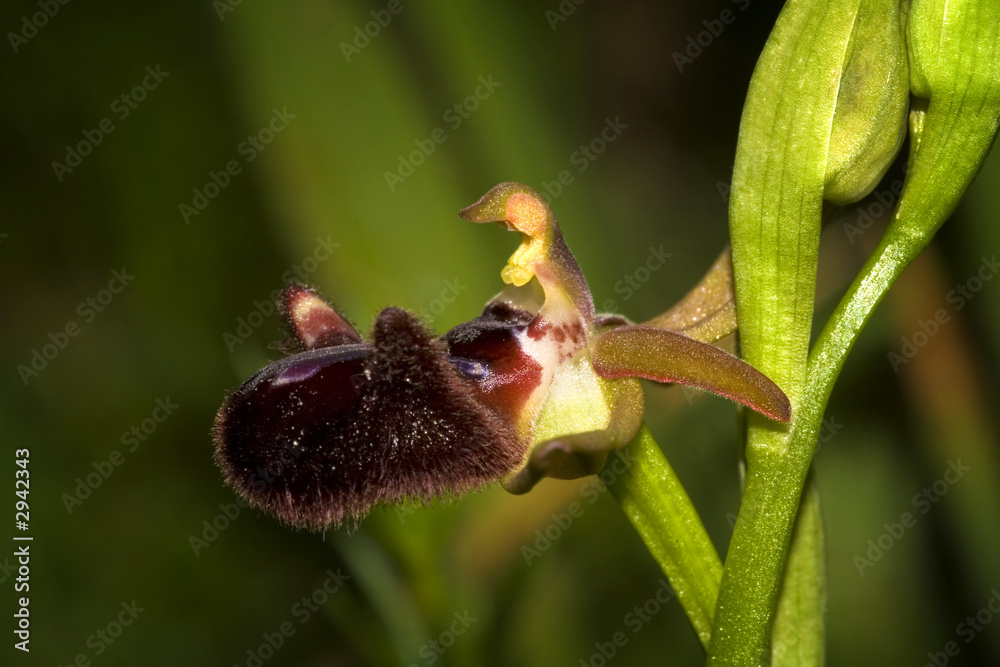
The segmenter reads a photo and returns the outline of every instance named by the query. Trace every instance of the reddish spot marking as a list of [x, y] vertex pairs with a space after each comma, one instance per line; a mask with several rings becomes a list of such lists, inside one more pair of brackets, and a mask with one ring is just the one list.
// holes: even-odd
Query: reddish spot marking
[[568, 327], [568, 333], [574, 343], [578, 345], [582, 343], [584, 338], [583, 333], [583, 328], [580, 322], [575, 322]]
[[516, 423], [526, 402], [532, 393], [540, 385], [542, 374], [542, 366], [526, 355], [520, 355], [519, 359], [512, 359], [502, 367], [496, 366], [491, 369], [491, 377], [486, 381], [477, 383], [477, 388], [484, 404], [492, 408], [512, 424]]
[[548, 332], [552, 328], [552, 324], [548, 320], [544, 320], [540, 318], [536, 318], [529, 326], [527, 332], [527, 336], [533, 340], [538, 341], [542, 339]]

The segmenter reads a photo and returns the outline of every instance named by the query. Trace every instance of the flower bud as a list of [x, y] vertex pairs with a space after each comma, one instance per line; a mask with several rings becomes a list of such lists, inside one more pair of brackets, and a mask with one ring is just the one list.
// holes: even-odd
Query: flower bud
[[899, 151], [905, 135], [909, 88], [906, 48], [901, 23], [898, 0], [862, 0], [846, 52], [831, 132], [825, 179], [824, 198], [836, 204], [843, 205], [858, 201], [869, 193], [881, 179]]
[[983, 94], [986, 105], [996, 104], [1000, 91], [1000, 64], [997, 60], [1000, 16], [1000, 4], [992, 0], [913, 0], [908, 17], [907, 28], [910, 82], [914, 95], [928, 100], [966, 88], [974, 95]]

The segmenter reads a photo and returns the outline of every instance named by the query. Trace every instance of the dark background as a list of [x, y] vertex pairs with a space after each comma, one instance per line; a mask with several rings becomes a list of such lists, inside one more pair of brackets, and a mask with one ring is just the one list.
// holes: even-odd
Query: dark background
[[[524, 498], [496, 489], [428, 510], [377, 510], [357, 529], [317, 535], [293, 531], [250, 509], [229, 520], [235, 498], [212, 461], [211, 421], [226, 392], [278, 354], [267, 346], [283, 335], [266, 302], [296, 265], [365, 331], [378, 309], [391, 304], [429, 313], [438, 332], [471, 318], [500, 286], [499, 271], [518, 240], [498, 228], [471, 225], [455, 215], [496, 183], [515, 179], [554, 195], [561, 170], [573, 178], [551, 202], [599, 303], [641, 319], [667, 308], [695, 282], [727, 241], [726, 193], [747, 83], [780, 2], [584, 3], [555, 23], [558, 3], [410, 3], [347, 61], [343, 48], [387, 3], [98, 3], [70, 1], [33, 33], [22, 22], [43, 9], [21, 0], [3, 6], [0, 225], [0, 429], [10, 534], [31, 534], [31, 655], [5, 647], [12, 664], [69, 665], [81, 654], [95, 665], [243, 665], [284, 622], [294, 631], [263, 665], [454, 665], [598, 665], [595, 645], [624, 630], [629, 640], [612, 659], [618, 665], [699, 664], [702, 650], [675, 600], [633, 633], [626, 616], [654, 595], [662, 575], [615, 503], [604, 493], [591, 505], [579, 482], [546, 482]], [[829, 557], [829, 664], [921, 664], [953, 640], [962, 651], [950, 664], [998, 664], [1000, 622], [988, 623], [968, 641], [958, 624], [983, 609], [1000, 583], [996, 381], [1000, 348], [1000, 281], [989, 281], [959, 310], [948, 291], [969, 280], [1000, 247], [1000, 159], [995, 154], [931, 249], [896, 286], [862, 337], [834, 393], [816, 468], [823, 498]], [[722, 551], [739, 501], [735, 409], [721, 399], [670, 388], [648, 388], [647, 418]], [[880, 234], [881, 221], [857, 238], [847, 233], [871, 198], [834, 218], [824, 233], [817, 312], [824, 319]], [[30, 448], [30, 530], [14, 530], [14, 449]], [[385, 175], [439, 127], [448, 138], [391, 191]], [[896, 373], [888, 359], [941, 307], [949, 318]], [[574, 499], [587, 509], [529, 564], [524, 552]], [[15, 600], [12, 543], [0, 551], [4, 635], [11, 644]], [[912, 499], [959, 460], [970, 470], [925, 512]], [[274, 109], [289, 113], [286, 127], [249, 163], [239, 146], [269, 124]], [[293, 607], [339, 570], [350, 578], [305, 620]], [[231, 159], [240, 168], [196, 216], [180, 213]], [[69, 173], [53, 167], [107, 119], [114, 126]], [[153, 417], [157, 399], [179, 406], [131, 451], [122, 435]], [[456, 126], [447, 110], [475, 93], [481, 76], [501, 84]], [[600, 134], [608, 118], [627, 125], [594, 161], [573, 154]], [[142, 82], [148, 67], [168, 73], [123, 119], [120, 98]], [[624, 284], [660, 245], [673, 256], [636, 291]], [[440, 658], [425, 643], [443, 638], [457, 613], [477, 619]], [[95, 638], [132, 602], [143, 611], [109, 644]], [[22, 371], [51, 336], [64, 344], [35, 376]], [[99, 467], [111, 473], [79, 503], [66, 500]], [[115, 270], [135, 276], [119, 294], [103, 293]], [[898, 539], [883, 536], [905, 511], [917, 519]], [[857, 563], [880, 538], [891, 547], [868, 567]], [[311, 261], [320, 239], [338, 245], [326, 261]], [[700, 35], [705, 46], [679, 68], [677, 58]], [[71, 321], [79, 335], [59, 337]]]

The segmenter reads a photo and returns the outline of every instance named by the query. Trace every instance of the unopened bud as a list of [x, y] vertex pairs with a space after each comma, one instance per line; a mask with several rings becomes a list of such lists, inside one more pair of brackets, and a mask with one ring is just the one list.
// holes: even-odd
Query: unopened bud
[[909, 87], [906, 47], [900, 19], [899, 0], [862, 0], [847, 49], [831, 133], [825, 183], [824, 198], [836, 204], [844, 205], [860, 200], [878, 184], [900, 149], [905, 135]]
[[991, 98], [987, 103], [996, 102], [1000, 85], [1000, 63], [996, 61], [1000, 4], [993, 1], [971, 0], [913, 0], [907, 23], [911, 88], [916, 96], [929, 100], [963, 88], [963, 95], [981, 93]]

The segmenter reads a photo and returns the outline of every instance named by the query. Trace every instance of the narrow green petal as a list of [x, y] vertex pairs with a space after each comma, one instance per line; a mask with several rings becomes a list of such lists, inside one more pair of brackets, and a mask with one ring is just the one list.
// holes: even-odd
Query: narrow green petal
[[790, 408], [788, 399], [777, 385], [750, 365], [716, 347], [693, 340], [681, 334], [648, 326], [638, 325], [617, 328], [601, 335], [596, 341], [593, 355], [594, 369], [604, 378], [639, 377], [659, 382], [677, 383], [699, 387], [743, 404], [773, 419], [787, 422], [790, 417]]

